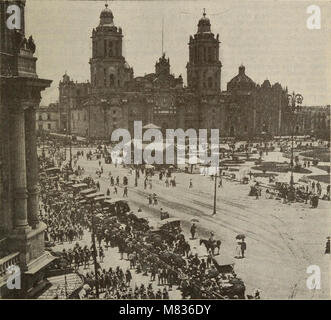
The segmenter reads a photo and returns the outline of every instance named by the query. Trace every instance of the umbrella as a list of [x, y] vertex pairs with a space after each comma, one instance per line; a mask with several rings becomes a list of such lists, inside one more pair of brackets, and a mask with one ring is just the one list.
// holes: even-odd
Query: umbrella
[[199, 220], [195, 218], [194, 218], [190, 220], [192, 221], [190, 222], [197, 222], [198, 224]]
[[243, 234], [238, 234], [236, 237], [236, 239], [245, 239], [245, 235]]

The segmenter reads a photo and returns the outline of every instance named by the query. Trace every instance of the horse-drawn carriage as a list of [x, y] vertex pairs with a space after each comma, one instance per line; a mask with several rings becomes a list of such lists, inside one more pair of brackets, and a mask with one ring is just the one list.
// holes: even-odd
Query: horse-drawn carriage
[[147, 237], [151, 242], [155, 243], [164, 241], [169, 242], [175, 241], [181, 232], [180, 220], [176, 218], [167, 218], [157, 223], [153, 223], [151, 220], [149, 223], [149, 234]]
[[161, 220], [164, 220], [170, 218], [170, 216], [168, 212], [166, 211], [162, 211], [161, 214], [161, 218], [160, 216]]
[[150, 218], [149, 217], [146, 213], [142, 212], [136, 212], [138, 213], [131, 212], [129, 213], [128, 214], [128, 219], [130, 219], [133, 224], [135, 229], [142, 231], [146, 231], [149, 230], [149, 222]]
[[181, 230], [181, 222], [179, 219], [175, 218], [168, 218], [161, 220], [161, 222], [159, 223], [159, 227], [161, 231], [161, 232], [176, 235], [180, 234]]
[[73, 184], [70, 188], [72, 189], [74, 194], [76, 195], [77, 194], [82, 190], [88, 188], [88, 185], [85, 183], [76, 183], [78, 184]]
[[230, 274], [234, 272], [234, 266], [235, 264], [233, 260], [223, 256], [218, 255], [213, 257], [213, 263], [216, 269], [219, 273], [226, 274]]
[[120, 220], [125, 220], [128, 218], [124, 215], [128, 212], [130, 212], [130, 208], [127, 200], [122, 198], [111, 198], [113, 199], [108, 199], [103, 201], [102, 208], [103, 206], [103, 212], [105, 212], [111, 215], [116, 215], [119, 219]]
[[49, 168], [45, 169], [45, 172], [47, 176], [55, 176], [61, 173], [59, 172], [61, 171], [60, 168], [56, 167], [51, 167], [53, 168]]

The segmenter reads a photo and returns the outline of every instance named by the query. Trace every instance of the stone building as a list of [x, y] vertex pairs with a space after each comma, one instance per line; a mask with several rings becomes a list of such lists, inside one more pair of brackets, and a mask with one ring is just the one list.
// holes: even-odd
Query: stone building
[[[65, 110], [60, 119], [65, 119], [59, 128], [66, 127], [73, 134], [90, 138], [99, 138], [109, 140], [113, 131], [118, 128], [125, 128], [133, 131], [133, 121], [141, 120], [144, 125], [152, 123], [164, 130], [180, 128], [184, 129], [193, 128], [219, 129], [221, 137], [252, 138], [261, 135], [265, 130], [268, 135], [287, 135], [294, 121], [289, 121], [288, 95], [287, 88], [283, 88], [279, 83], [271, 84], [267, 79], [260, 85], [255, 83], [246, 73], [245, 67], [240, 65], [238, 74], [227, 83], [227, 89], [221, 92], [221, 74], [222, 64], [219, 56], [220, 36], [212, 32], [211, 23], [205, 12], [198, 22], [196, 33], [188, 39], [187, 87], [184, 84], [181, 75], [177, 77], [171, 73], [170, 59], [163, 54], [155, 64], [155, 72], [144, 76], [133, 77], [133, 70], [122, 55], [122, 43], [124, 34], [121, 28], [115, 26], [113, 12], [107, 7], [101, 12], [99, 26], [92, 31], [92, 57], [89, 62], [91, 67], [91, 81], [86, 83], [75, 83], [66, 73], [60, 83], [60, 109]], [[305, 117], [312, 119], [320, 112], [310, 107], [311, 112], [305, 112]], [[299, 124], [297, 133], [301, 134], [312, 130]], [[328, 119], [326, 108], [317, 121], [324, 121], [319, 119]], [[327, 123], [325, 128], [322, 124], [319, 132], [327, 132]]]
[[294, 134], [309, 135], [328, 140], [330, 139], [330, 105], [325, 106], [303, 106], [296, 115], [295, 117], [288, 114], [287, 117], [284, 117], [284, 134], [291, 135], [293, 131]]
[[51, 103], [48, 107], [42, 106], [38, 108], [36, 108], [36, 128], [37, 132], [55, 132], [59, 131], [60, 115], [59, 108], [59, 104], [57, 103]]
[[[38, 197], [39, 193], [38, 182], [38, 162], [36, 144], [36, 116], [35, 111], [38, 107], [41, 99], [41, 91], [50, 86], [51, 81], [38, 78], [36, 71], [35, 45], [33, 39], [25, 37], [24, 18], [25, 0], [18, 1], [0, 1], [1, 38], [0, 47], [1, 69], [0, 75], [1, 83], [0, 117], [1, 121], [0, 132], [0, 281], [0, 297], [29, 297], [43, 282], [43, 269], [53, 259], [44, 251], [44, 236], [45, 224], [38, 221]], [[9, 290], [6, 281], [9, 275], [9, 267], [13, 266], [19, 267], [21, 272], [21, 290]], [[15, 13], [20, 14], [21, 30], [9, 29], [4, 22], [8, 18], [7, 9], [9, 5], [14, 5]]]

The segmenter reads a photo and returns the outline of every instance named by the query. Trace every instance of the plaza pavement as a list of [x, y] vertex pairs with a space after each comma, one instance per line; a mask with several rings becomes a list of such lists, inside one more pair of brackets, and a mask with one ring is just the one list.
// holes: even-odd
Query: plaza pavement
[[[119, 174], [121, 182], [125, 174], [129, 180], [129, 203], [132, 209], [137, 210], [139, 206], [155, 220], [159, 220], [159, 211], [161, 207], [173, 217], [181, 218], [184, 231], [188, 238], [192, 218], [198, 218], [198, 237], [207, 239], [212, 230], [215, 234], [215, 238], [222, 241], [221, 254], [235, 260], [235, 272], [244, 280], [247, 289], [246, 293], [250, 294], [256, 288], [260, 288], [262, 299], [330, 299], [330, 255], [324, 255], [326, 236], [330, 235], [330, 207], [329, 202], [321, 201], [317, 209], [311, 209], [308, 204], [299, 203], [289, 204], [283, 204], [279, 201], [274, 199], [265, 199], [264, 195], [258, 200], [248, 196], [249, 186], [223, 180], [223, 187], [217, 189], [217, 215], [212, 217], [214, 182], [210, 178], [195, 174], [176, 173], [177, 188], [166, 188], [164, 182], [159, 180], [157, 174], [153, 178], [153, 190], [143, 190], [143, 176], [138, 180], [138, 187], [134, 187], [134, 175], [128, 175], [128, 170], [121, 167], [107, 164], [102, 160], [104, 174], [100, 179], [101, 189], [104, 193], [109, 185], [108, 174], [110, 170], [115, 178]], [[307, 288], [306, 281], [309, 276], [306, 269], [311, 265], [318, 265], [321, 270], [321, 290], [311, 290]], [[235, 236], [240, 233], [246, 234], [247, 251], [245, 259], [233, 259], [235, 251]], [[95, 172], [98, 167], [98, 161], [87, 161], [82, 158], [77, 163], [85, 168], [87, 174], [95, 178]], [[149, 207], [147, 203], [147, 195], [154, 192], [158, 195], [159, 203], [157, 207]], [[267, 159], [272, 161], [276, 158], [280, 160], [280, 153], [270, 153]], [[204, 250], [196, 243], [197, 250], [203, 255]], [[193, 183], [193, 189], [188, 188], [190, 178]], [[118, 196], [122, 196], [122, 188], [118, 188]], [[113, 196], [113, 188], [109, 188]]]

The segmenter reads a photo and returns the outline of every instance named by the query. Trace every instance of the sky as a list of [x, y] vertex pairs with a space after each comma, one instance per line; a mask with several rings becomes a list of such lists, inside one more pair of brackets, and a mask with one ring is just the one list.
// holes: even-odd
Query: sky
[[[266, 78], [272, 83], [278, 82], [288, 89], [302, 94], [304, 98], [303, 105], [325, 105], [331, 103], [331, 61], [330, 57], [331, 41], [331, 6], [329, 1], [279, 1], [219, 0], [201, 1], [177, 0], [141, 1], [108, 1], [109, 7], [113, 12], [115, 25], [122, 27], [124, 36], [123, 41], [123, 53], [129, 65], [133, 67], [135, 76], [140, 76], [154, 71], [154, 66], [162, 51], [162, 18], [164, 22], [164, 48], [171, 65], [171, 72], [177, 76], [181, 73], [186, 84], [186, 66], [188, 59], [188, 37], [195, 34], [204, 8], [211, 21], [212, 31], [215, 35], [219, 32], [220, 42], [220, 59], [222, 63], [221, 89], [225, 91], [227, 82], [237, 75], [239, 65], [244, 64], [246, 68], [246, 74], [257, 83], [262, 83]], [[104, 7], [105, 1], [53, 0], [26, 0], [26, 36], [32, 34], [37, 46], [36, 55], [38, 59], [37, 70], [39, 77], [53, 80], [52, 86], [43, 93], [42, 106], [58, 100], [58, 84], [65, 71], [75, 81], [82, 82], [90, 79], [89, 60], [91, 56], [91, 30], [98, 25], [100, 12]], [[310, 14], [306, 13], [307, 7], [312, 4], [318, 5], [321, 10], [321, 29], [312, 31], [307, 28], [307, 20]]]

